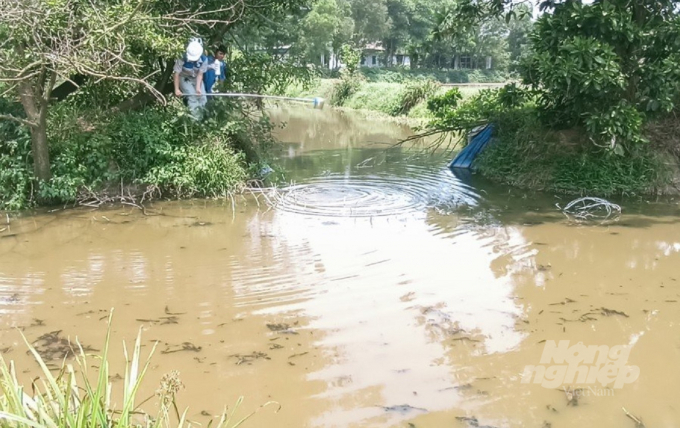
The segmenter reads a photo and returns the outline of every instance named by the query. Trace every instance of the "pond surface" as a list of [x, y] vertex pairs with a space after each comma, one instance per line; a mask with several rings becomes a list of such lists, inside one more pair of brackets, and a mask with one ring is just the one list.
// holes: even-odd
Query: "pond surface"
[[[676, 204], [624, 200], [621, 220], [605, 225], [582, 225], [568, 219], [555, 207], [570, 200], [493, 186], [476, 177], [455, 177], [446, 167], [447, 158], [389, 146], [412, 133], [409, 127], [330, 110], [278, 109], [270, 113], [288, 126], [279, 130], [281, 175], [277, 190], [228, 201], [166, 202], [148, 206], [145, 213], [130, 207], [102, 210], [79, 209], [12, 218], [9, 226], [0, 226], [0, 342], [3, 358], [15, 360], [27, 383], [39, 370], [26, 353], [20, 330], [56, 368], [65, 354], [59, 339], [76, 339], [94, 349], [102, 349], [108, 311], [114, 307], [112, 359], [114, 374], [123, 374], [122, 340], [131, 343], [142, 326], [145, 352], [159, 341], [142, 397], [153, 394], [162, 375], [177, 369], [186, 387], [177, 397], [180, 408], [189, 406], [188, 417], [202, 424], [243, 395], [242, 416], [273, 399], [283, 406], [277, 414], [268, 406], [244, 426], [265, 427], [636, 427], [635, 416], [648, 427], [680, 426], [680, 234]], [[639, 375], [619, 388], [615, 382], [583, 382], [521, 383], [526, 366], [545, 366], [547, 379], [560, 379], [556, 360], [540, 361], [550, 340], [578, 344], [612, 350], [627, 344], [629, 353], [616, 361], [639, 370]], [[561, 389], [572, 386], [583, 388], [573, 397]], [[124, 387], [114, 376], [114, 389]]]

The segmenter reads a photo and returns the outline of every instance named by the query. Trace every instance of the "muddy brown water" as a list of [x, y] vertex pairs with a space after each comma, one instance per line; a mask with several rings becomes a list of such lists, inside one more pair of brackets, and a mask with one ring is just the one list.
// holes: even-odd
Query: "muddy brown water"
[[[554, 206], [568, 200], [496, 187], [472, 177], [456, 177], [446, 169], [444, 158], [385, 148], [411, 132], [407, 126], [372, 120], [330, 110], [273, 109], [272, 116], [288, 125], [279, 131], [281, 173], [278, 193], [237, 198], [233, 210], [231, 201], [194, 201], [155, 203], [145, 214], [127, 206], [104, 210], [79, 209], [12, 217], [9, 225], [0, 225], [0, 345], [4, 359], [15, 360], [26, 383], [39, 372], [22, 342], [20, 331], [57, 367], [64, 356], [63, 344], [69, 337], [101, 350], [108, 310], [114, 308], [112, 356], [114, 389], [122, 389], [122, 340], [131, 342], [142, 327], [145, 353], [160, 341], [141, 397], [153, 394], [162, 375], [177, 369], [186, 387], [178, 396], [179, 407], [188, 406], [190, 419], [203, 423], [242, 396], [246, 399], [237, 413], [244, 415], [271, 399], [281, 404], [279, 413], [267, 407], [246, 424], [257, 427], [636, 427], [623, 408], [650, 428], [680, 426], [680, 233], [674, 202], [623, 201], [624, 215], [611, 224], [578, 224], [564, 217]], [[552, 340], [601, 347], [630, 346], [625, 365], [640, 369], [637, 379], [616, 389], [614, 383], [566, 382], [548, 386], [521, 382], [526, 365], [539, 366], [547, 342]], [[578, 399], [570, 402], [562, 387], [580, 387]]]

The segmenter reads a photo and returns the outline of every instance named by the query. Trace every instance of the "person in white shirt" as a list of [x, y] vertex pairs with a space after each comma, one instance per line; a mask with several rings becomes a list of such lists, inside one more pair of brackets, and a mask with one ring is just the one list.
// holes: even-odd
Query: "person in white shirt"
[[184, 56], [176, 61], [174, 68], [174, 83], [175, 95], [179, 97], [187, 96], [187, 104], [192, 115], [197, 119], [202, 119], [202, 111], [206, 104], [207, 99], [204, 93], [204, 85], [203, 81], [204, 75], [208, 68], [208, 59], [203, 54], [203, 45], [197, 40], [192, 40], [188, 45]]

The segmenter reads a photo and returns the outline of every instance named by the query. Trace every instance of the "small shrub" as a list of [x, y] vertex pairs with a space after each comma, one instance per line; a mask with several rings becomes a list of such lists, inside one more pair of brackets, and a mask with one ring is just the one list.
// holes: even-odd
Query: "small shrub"
[[6, 141], [0, 145], [0, 210], [18, 210], [26, 207], [32, 205], [32, 185], [33, 181], [32, 168], [32, 158], [30, 155], [30, 137], [26, 136], [14, 140]]
[[340, 58], [345, 65], [346, 69], [350, 74], [354, 74], [357, 70], [359, 66], [361, 59], [361, 50], [353, 48], [353, 47], [345, 43], [340, 50]]
[[259, 164], [266, 161], [266, 154], [272, 140], [272, 127], [266, 118], [258, 118], [247, 113], [242, 108], [222, 103], [214, 104], [208, 120], [198, 123], [188, 117], [186, 109], [178, 102], [166, 107], [147, 108], [142, 111], [117, 114], [110, 117], [97, 117], [66, 102], [53, 110], [48, 131], [51, 162], [52, 179], [35, 187], [33, 180], [30, 137], [23, 127], [0, 123], [0, 132], [8, 139], [0, 147], [0, 208], [17, 210], [33, 206], [37, 200], [45, 204], [74, 203], [85, 189], [88, 194], [100, 192], [117, 193], [122, 186], [141, 188], [148, 185], [155, 186], [162, 196], [185, 197], [203, 196], [214, 197], [225, 196], [238, 189], [248, 178], [248, 163]]
[[[31, 154], [31, 142], [30, 135], [27, 129], [14, 122], [0, 120], [0, 210], [18, 210], [31, 204], [31, 193], [33, 181], [32, 169], [33, 161]], [[9, 103], [6, 99], [0, 98], [0, 112], [21, 116], [21, 107], [13, 103]]]
[[399, 103], [392, 113], [395, 116], [408, 114], [412, 108], [416, 106], [419, 102], [425, 101], [436, 94], [440, 88], [440, 85], [436, 82], [432, 80], [417, 80], [408, 83], [401, 93]]
[[428, 79], [443, 83], [502, 83], [514, 77], [513, 75], [505, 72], [494, 70], [461, 70], [417, 69], [413, 69], [401, 67], [391, 68], [384, 68], [364, 67], [359, 69], [369, 82], [374, 82], [403, 83], [403, 82], [415, 79]]
[[447, 113], [456, 109], [460, 100], [462, 99], [462, 94], [458, 88], [452, 88], [442, 95], [430, 98], [427, 102], [427, 108], [436, 118], [443, 118]]
[[336, 106], [343, 106], [346, 101], [354, 94], [358, 91], [362, 84], [362, 80], [359, 76], [348, 73], [343, 73], [339, 82], [335, 85], [331, 101], [332, 104]]
[[353, 109], [374, 111], [383, 113], [390, 116], [398, 107], [402, 88], [402, 84], [386, 83], [366, 83], [362, 84], [355, 94], [354, 94], [345, 102], [344, 106]]
[[139, 181], [147, 184], [154, 185], [163, 192], [178, 198], [187, 198], [196, 196], [223, 197], [227, 196], [238, 188], [247, 178], [243, 160], [245, 155], [241, 153], [237, 155], [219, 136], [214, 136], [213, 140], [194, 145], [184, 145], [173, 149], [167, 162], [151, 167], [148, 173]]
[[483, 152], [476, 164], [482, 174], [497, 181], [521, 187], [574, 194], [607, 196], [625, 194], [630, 195], [646, 193], [665, 187], [670, 181], [670, 171], [653, 151], [646, 145], [625, 156], [618, 156], [614, 152], [593, 146], [584, 131], [547, 131], [531, 106], [520, 109], [510, 110], [496, 116], [496, 143]]

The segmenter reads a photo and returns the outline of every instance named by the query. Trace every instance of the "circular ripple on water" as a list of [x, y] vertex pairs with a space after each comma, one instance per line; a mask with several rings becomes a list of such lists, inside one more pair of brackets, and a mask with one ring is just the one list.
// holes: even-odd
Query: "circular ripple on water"
[[431, 172], [410, 168], [410, 173], [398, 176], [386, 175], [358, 176], [332, 176], [315, 178], [306, 183], [280, 189], [273, 201], [276, 208], [283, 211], [320, 216], [351, 217], [393, 216], [421, 211], [431, 208], [450, 208], [463, 203], [474, 203], [478, 197], [474, 190], [461, 183], [450, 175], [440, 171]]

